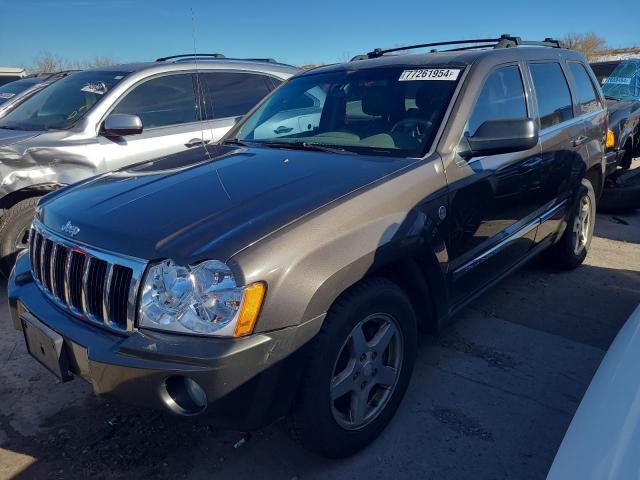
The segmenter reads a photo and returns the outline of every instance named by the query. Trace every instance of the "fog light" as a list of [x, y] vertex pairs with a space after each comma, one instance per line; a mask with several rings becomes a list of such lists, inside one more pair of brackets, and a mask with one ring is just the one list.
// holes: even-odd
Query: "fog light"
[[166, 406], [176, 414], [189, 416], [196, 415], [204, 411], [207, 405], [207, 398], [206, 393], [202, 387], [194, 380], [188, 377], [178, 375], [167, 378], [161, 388], [161, 397]]

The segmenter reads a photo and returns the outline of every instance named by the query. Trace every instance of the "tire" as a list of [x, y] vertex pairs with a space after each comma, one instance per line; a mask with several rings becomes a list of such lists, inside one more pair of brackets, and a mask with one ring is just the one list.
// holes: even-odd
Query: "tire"
[[14, 266], [17, 254], [20, 250], [27, 247], [28, 232], [34, 217], [35, 209], [40, 197], [34, 197], [20, 201], [8, 210], [4, 215], [0, 224], [0, 273], [7, 278]]
[[[548, 261], [555, 267], [565, 270], [572, 270], [581, 265], [587, 256], [594, 231], [596, 207], [596, 199], [593, 187], [586, 177], [581, 183], [576, 196], [568, 219], [567, 226], [560, 240], [545, 252]], [[586, 220], [580, 216], [587, 214]]]
[[[331, 458], [346, 457], [364, 448], [380, 434], [394, 415], [406, 391], [414, 365], [417, 345], [417, 321], [408, 297], [397, 285], [383, 278], [370, 278], [356, 285], [343, 294], [330, 309], [321, 330], [310, 346], [309, 358], [291, 418], [294, 435], [307, 449]], [[387, 346], [376, 349], [372, 344], [378, 338], [388, 338]]]

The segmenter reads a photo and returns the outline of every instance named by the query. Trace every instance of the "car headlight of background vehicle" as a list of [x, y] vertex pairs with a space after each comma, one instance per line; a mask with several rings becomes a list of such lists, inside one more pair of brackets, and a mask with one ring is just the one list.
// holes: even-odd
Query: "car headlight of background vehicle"
[[208, 260], [192, 266], [181, 266], [168, 259], [151, 266], [146, 273], [142, 287], [138, 315], [140, 326], [177, 332], [229, 337], [246, 335], [252, 332], [263, 302], [266, 291], [266, 285], [260, 281], [245, 287], [238, 286], [231, 270], [225, 263], [215, 260]]

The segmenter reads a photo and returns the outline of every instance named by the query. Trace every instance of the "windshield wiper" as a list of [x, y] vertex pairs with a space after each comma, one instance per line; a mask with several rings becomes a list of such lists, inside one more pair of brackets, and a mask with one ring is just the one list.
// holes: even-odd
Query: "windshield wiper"
[[607, 95], [604, 95], [605, 99], [612, 100], [614, 100], [619, 101], [621, 99], [619, 98]]
[[260, 144], [272, 148], [294, 149], [301, 150], [317, 151], [341, 154], [356, 155], [356, 153], [342, 148], [323, 145], [319, 144], [304, 142], [260, 142]]
[[236, 145], [243, 146], [252, 146], [253, 144], [246, 142], [240, 140], [236, 138], [231, 138], [233, 139], [228, 139], [223, 141], [222, 144]]

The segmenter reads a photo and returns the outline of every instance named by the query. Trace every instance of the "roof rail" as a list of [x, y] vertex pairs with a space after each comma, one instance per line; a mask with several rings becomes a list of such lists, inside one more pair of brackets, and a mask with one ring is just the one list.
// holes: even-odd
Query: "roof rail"
[[181, 54], [164, 57], [159, 58], [154, 61], [159, 62], [163, 62], [169, 60], [182, 58], [195, 57], [223, 58], [225, 58], [224, 54], [216, 53], [211, 54], [209, 53], [192, 53], [188, 54]]
[[[386, 54], [396, 52], [431, 47], [461, 45], [467, 45], [461, 47], [445, 50], [446, 51], [456, 51], [485, 48], [508, 48], [520, 46], [541, 46], [555, 48], [564, 48], [560, 41], [550, 38], [546, 38], [542, 41], [534, 41], [522, 40], [521, 37], [516, 37], [509, 34], [504, 34], [497, 38], [490, 38], [447, 41], [421, 44], [385, 49], [378, 48], [364, 55], [358, 55], [353, 57], [351, 61], [356, 61], [365, 59], [378, 58]], [[438, 50], [432, 48], [431, 53], [436, 53]]]

